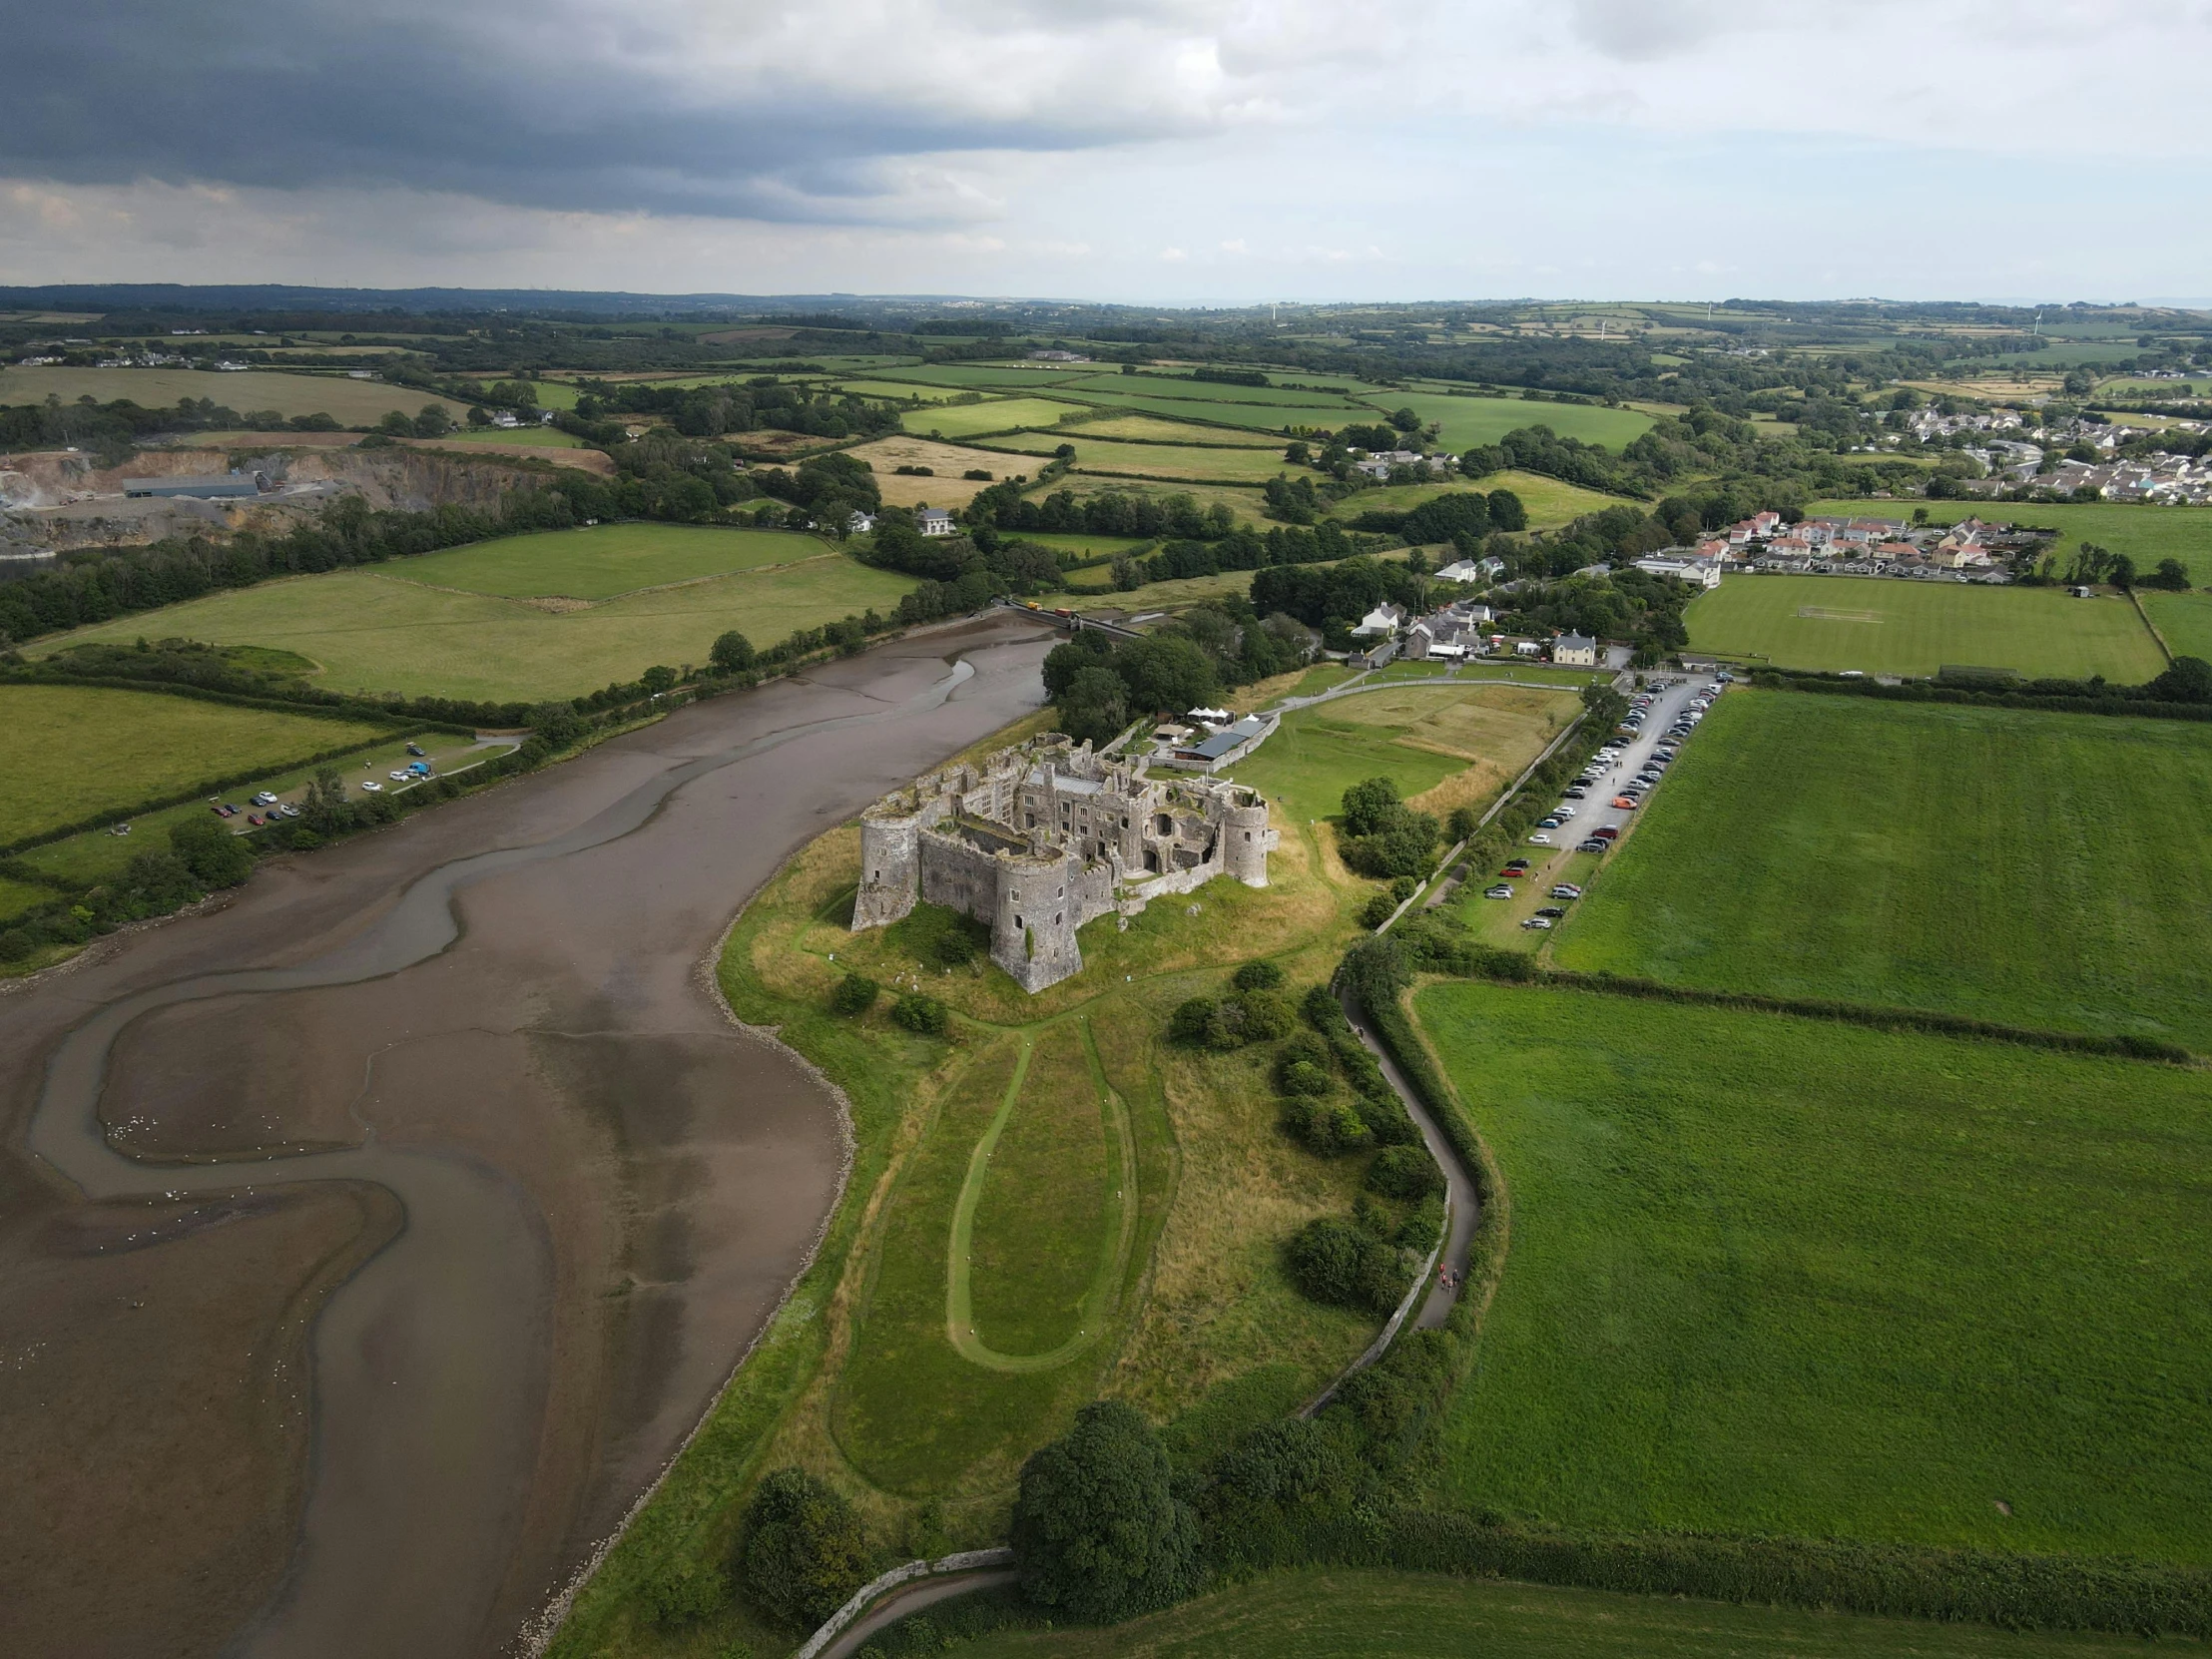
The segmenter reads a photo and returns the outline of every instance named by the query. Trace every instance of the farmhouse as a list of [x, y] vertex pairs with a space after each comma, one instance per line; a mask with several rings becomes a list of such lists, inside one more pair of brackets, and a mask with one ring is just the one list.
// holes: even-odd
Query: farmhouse
[[915, 526], [923, 536], [942, 536], [954, 534], [956, 526], [950, 513], [942, 509], [923, 507], [914, 512]]
[[1597, 663], [1597, 642], [1593, 637], [1570, 633], [1557, 637], [1552, 644], [1551, 660], [1560, 666], [1595, 667]]
[[1365, 639], [1393, 638], [1404, 619], [1405, 612], [1397, 605], [1386, 602], [1379, 605], [1364, 617], [1361, 623], [1352, 630], [1353, 637]]
[[1279, 843], [1265, 800], [1249, 788], [1213, 780], [1172, 783], [1148, 779], [1141, 764], [1102, 756], [1060, 735], [1048, 735], [971, 765], [946, 769], [882, 799], [862, 815], [860, 883], [850, 924], [854, 931], [890, 924], [910, 912], [917, 899], [957, 909], [992, 927], [991, 959], [1032, 994], [1082, 970], [1077, 929], [1108, 910], [1125, 917], [1141, 912], [1153, 896], [1186, 893], [1225, 873], [1253, 888], [1267, 885], [1267, 854]]

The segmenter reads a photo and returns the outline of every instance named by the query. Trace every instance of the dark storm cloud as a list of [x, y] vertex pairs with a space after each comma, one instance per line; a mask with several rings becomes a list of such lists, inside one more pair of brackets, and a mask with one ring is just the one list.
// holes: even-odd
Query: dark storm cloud
[[[680, 32], [698, 14], [558, 0], [540, 4], [338, 4], [328, 0], [183, 0], [180, 4], [0, 2], [0, 36], [14, 71], [0, 106], [0, 174], [86, 184], [213, 182], [279, 189], [343, 185], [453, 191], [525, 207], [834, 221], [878, 217], [895, 158], [984, 149], [1058, 150], [1124, 135], [1025, 115], [981, 116], [913, 81], [852, 61], [848, 75], [823, 77], [819, 52], [793, 52], [789, 13], [770, 18], [769, 48], [806, 65], [791, 71], [726, 45], [720, 70], [685, 60]], [[840, 26], [832, 8], [821, 7], [818, 28]], [[870, 57], [865, 38], [853, 40], [855, 61]]]

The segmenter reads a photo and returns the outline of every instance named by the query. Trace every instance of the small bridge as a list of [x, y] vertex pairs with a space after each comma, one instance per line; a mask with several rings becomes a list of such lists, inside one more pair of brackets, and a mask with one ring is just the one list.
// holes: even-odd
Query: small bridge
[[1066, 630], [1070, 632], [1097, 631], [1122, 639], [1137, 640], [1147, 637], [1141, 630], [1091, 617], [1063, 608], [1047, 608], [1028, 602], [1001, 597], [995, 601], [996, 605]]

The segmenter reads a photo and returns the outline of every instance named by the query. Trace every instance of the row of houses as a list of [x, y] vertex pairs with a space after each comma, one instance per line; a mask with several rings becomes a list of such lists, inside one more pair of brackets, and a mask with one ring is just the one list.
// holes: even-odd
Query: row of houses
[[[1404, 608], [1388, 603], [1376, 606], [1353, 631], [1355, 639], [1370, 642], [1364, 650], [1355, 653], [1355, 665], [1373, 667], [1400, 657], [1410, 661], [1461, 662], [1498, 653], [1508, 645], [1506, 636], [1487, 631], [1496, 619], [1490, 607], [1465, 599], [1409, 622]], [[1596, 667], [1599, 660], [1599, 643], [1592, 637], [1569, 633], [1545, 641], [1525, 640], [1512, 643], [1512, 654], [1526, 658], [1545, 658], [1560, 666]]]

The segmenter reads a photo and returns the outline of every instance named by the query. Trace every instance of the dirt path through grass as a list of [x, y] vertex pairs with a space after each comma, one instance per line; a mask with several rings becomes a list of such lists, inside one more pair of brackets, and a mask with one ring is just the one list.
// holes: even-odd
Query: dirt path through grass
[[[1036, 1029], [1022, 1031], [1014, 1072], [995, 1114], [973, 1149], [955, 1204], [947, 1245], [946, 1338], [964, 1360], [992, 1371], [1021, 1374], [1049, 1371], [1067, 1363], [1104, 1335], [1114, 1311], [1115, 1292], [1124, 1275], [1136, 1230], [1135, 1175], [1137, 1164], [1134, 1134], [1126, 1104], [1107, 1083], [1087, 1020], [1075, 1020], [1116, 1161], [1107, 1188], [1109, 1219], [1102, 1231], [1099, 1263], [1082, 1301], [1077, 1333], [1044, 1354], [1011, 1356], [992, 1349], [978, 1335], [973, 1307], [972, 1256], [976, 1213], [982, 1199], [992, 1157], [1022, 1095], [1035, 1049]], [[1050, 1102], [1032, 1102], [1032, 1107], [1050, 1108]]]

